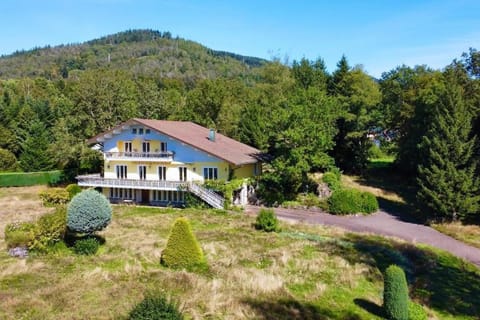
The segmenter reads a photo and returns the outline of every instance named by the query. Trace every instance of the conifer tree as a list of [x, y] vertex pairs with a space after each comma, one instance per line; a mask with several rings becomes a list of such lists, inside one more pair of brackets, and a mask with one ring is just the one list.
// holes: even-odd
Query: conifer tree
[[480, 200], [479, 189], [479, 179], [475, 174], [475, 164], [473, 152], [476, 138], [471, 136], [472, 128], [472, 115], [469, 111], [462, 94], [462, 89], [451, 75], [446, 74], [445, 88], [441, 95], [433, 121], [432, 126], [420, 145], [425, 157], [423, 164], [419, 165], [419, 171], [417, 180], [419, 187], [417, 198], [425, 209], [429, 217], [438, 220], [452, 221], [466, 218], [470, 215], [478, 212]]

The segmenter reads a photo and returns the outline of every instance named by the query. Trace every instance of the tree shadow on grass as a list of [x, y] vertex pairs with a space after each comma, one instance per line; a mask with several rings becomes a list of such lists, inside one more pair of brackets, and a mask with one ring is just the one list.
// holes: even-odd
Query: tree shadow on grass
[[430, 307], [450, 314], [454, 316], [466, 316], [480, 318], [480, 308], [477, 303], [480, 295], [480, 270], [476, 267], [447, 253], [420, 249], [411, 244], [395, 242], [381, 237], [350, 234], [345, 237], [344, 244], [338, 243], [332, 243], [328, 249], [332, 253], [340, 256], [353, 264], [362, 263], [378, 269], [381, 273], [373, 272], [366, 274], [367, 278], [372, 281], [383, 281], [382, 275], [387, 267], [392, 264], [397, 264], [405, 270], [410, 289], [410, 296]]
[[266, 300], [248, 299], [242, 301], [256, 311], [257, 315], [257, 319], [270, 320], [319, 320], [329, 319], [348, 320], [361, 320], [360, 316], [349, 311], [341, 312], [335, 312], [331, 310], [322, 309], [315, 305], [310, 303], [302, 303], [294, 299], [288, 298], [284, 299], [274, 300], [270, 299]]
[[370, 313], [377, 316], [377, 317], [384, 318], [384, 312], [382, 306], [380, 306], [375, 303], [365, 299], [354, 299], [354, 303], [358, 306]]

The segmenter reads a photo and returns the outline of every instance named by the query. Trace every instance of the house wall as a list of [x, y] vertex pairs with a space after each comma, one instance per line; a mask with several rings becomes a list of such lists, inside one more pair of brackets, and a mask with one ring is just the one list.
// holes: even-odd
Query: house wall
[[255, 176], [255, 164], [247, 164], [239, 167], [233, 167], [232, 165], [231, 169], [233, 170], [233, 177], [237, 179], [240, 179], [247, 178]]

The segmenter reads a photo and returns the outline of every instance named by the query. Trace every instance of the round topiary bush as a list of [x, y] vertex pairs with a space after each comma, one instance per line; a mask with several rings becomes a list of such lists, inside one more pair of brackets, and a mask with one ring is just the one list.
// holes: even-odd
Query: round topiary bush
[[369, 214], [374, 212], [378, 210], [379, 206], [376, 197], [372, 194], [368, 192], [363, 192], [353, 189], [336, 189], [332, 194], [328, 200], [328, 208], [330, 213], [337, 214], [342, 214], [365, 213]]
[[176, 220], [173, 226], [167, 242], [166, 248], [163, 250], [161, 258], [161, 263], [165, 266], [172, 268], [189, 268], [205, 264], [204, 259], [203, 252], [195, 236], [192, 231], [191, 226], [188, 219], [181, 217]]
[[363, 213], [367, 213], [369, 214], [375, 212], [379, 209], [379, 206], [377, 198], [372, 193], [368, 192], [362, 192], [360, 196], [360, 200], [361, 212]]
[[179, 310], [177, 303], [174, 302], [168, 299], [163, 295], [148, 295], [144, 300], [134, 307], [134, 309], [130, 312], [129, 317], [130, 320], [150, 320], [154, 319], [171, 320], [183, 320], [184, 318], [182, 314]]
[[76, 254], [83, 255], [91, 255], [95, 254], [98, 250], [100, 244], [96, 238], [92, 237], [88, 237], [86, 238], [80, 239], [76, 241], [73, 247], [73, 249]]
[[412, 301], [409, 301], [408, 306], [408, 315], [409, 315], [408, 319], [411, 320], [427, 320], [428, 318], [427, 312], [425, 310], [422, 306], [422, 305], [416, 303]]
[[399, 267], [395, 265], [391, 265], [386, 269], [384, 277], [384, 290], [383, 299], [384, 297], [383, 305], [386, 318], [390, 320], [409, 320], [408, 307], [409, 300], [407, 283], [404, 271]]
[[261, 209], [256, 219], [255, 228], [258, 230], [262, 230], [268, 232], [274, 232], [279, 230], [278, 221], [277, 217], [272, 209]]
[[104, 195], [92, 189], [85, 190], [73, 197], [67, 209], [67, 226], [70, 231], [81, 233], [87, 233], [87, 234], [104, 229], [111, 222], [112, 209], [110, 204]]

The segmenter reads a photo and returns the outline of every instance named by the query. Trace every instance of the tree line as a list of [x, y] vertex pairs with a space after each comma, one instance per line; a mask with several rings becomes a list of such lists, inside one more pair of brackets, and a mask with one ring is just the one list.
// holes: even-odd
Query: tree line
[[270, 156], [260, 181], [261, 195], [270, 203], [293, 199], [299, 192], [312, 191], [309, 173], [337, 168], [349, 173], [364, 174], [377, 143], [382, 151], [395, 157], [396, 170], [404, 176], [406, 182], [416, 186], [419, 206], [432, 218], [440, 220], [469, 220], [480, 215], [479, 171], [480, 91], [480, 54], [473, 48], [467, 53], [440, 71], [423, 66], [400, 66], [374, 79], [359, 66], [350, 66], [346, 57], [342, 57], [332, 73], [328, 72], [322, 59], [294, 61], [290, 66], [274, 61], [249, 70], [248, 76], [219, 75], [196, 79], [181, 77], [139, 74], [134, 71], [105, 67], [75, 71], [65, 78], [27, 77], [0, 81], [0, 170], [42, 171], [57, 168], [64, 170], [71, 180], [78, 173], [100, 170], [101, 156], [83, 143], [87, 139], [132, 117], [193, 121], [207, 127], [212, 127], [231, 137], [258, 148]]

